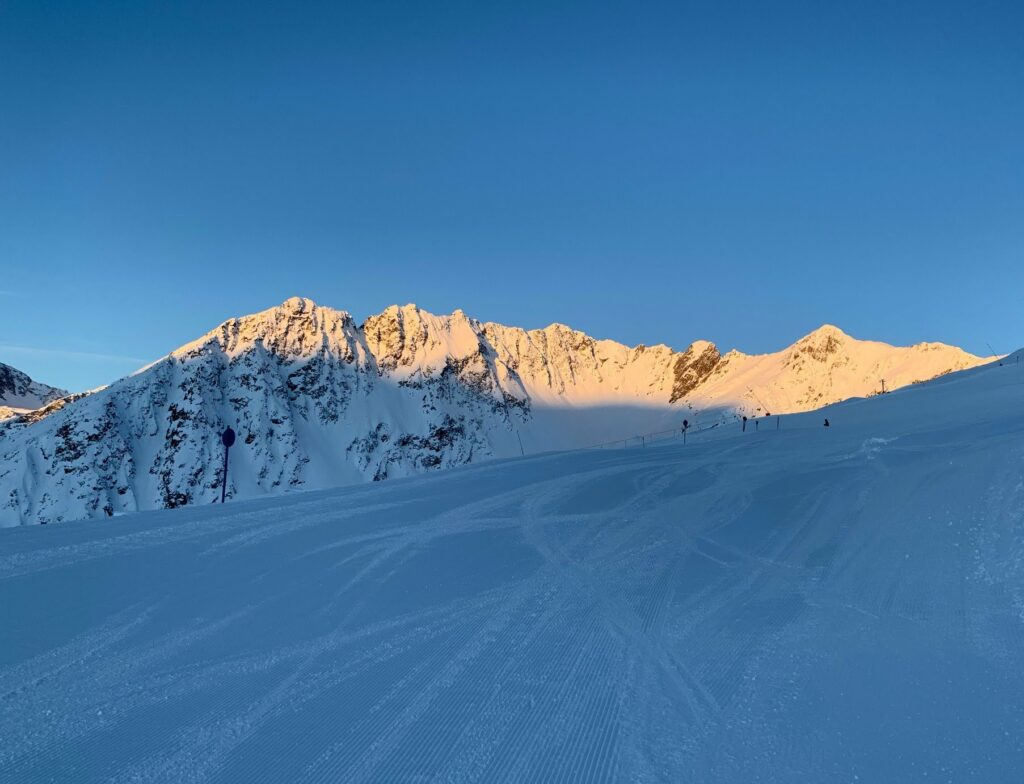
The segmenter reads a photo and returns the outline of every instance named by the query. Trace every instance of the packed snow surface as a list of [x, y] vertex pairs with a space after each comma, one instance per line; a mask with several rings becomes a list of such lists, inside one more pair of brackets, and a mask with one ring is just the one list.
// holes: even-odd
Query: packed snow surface
[[736, 425], [647, 448], [581, 451], [486, 463], [422, 477], [292, 496], [0, 531], [0, 770], [9, 782], [420, 782], [573, 781], [754, 782], [1017, 782], [1024, 760], [1024, 366], [1009, 360], [873, 399], [760, 423], [743, 434]]

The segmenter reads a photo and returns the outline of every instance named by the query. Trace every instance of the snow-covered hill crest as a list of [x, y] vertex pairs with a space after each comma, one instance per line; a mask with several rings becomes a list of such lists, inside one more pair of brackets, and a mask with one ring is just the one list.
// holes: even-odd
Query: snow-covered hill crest
[[461, 311], [438, 317], [412, 305], [392, 306], [358, 326], [349, 314], [296, 297], [268, 310], [228, 321], [135, 374], [88, 395], [60, 400], [0, 425], [0, 524], [47, 522], [209, 502], [218, 499], [223, 467], [219, 433], [230, 424], [240, 437], [231, 457], [229, 495], [235, 498], [385, 479], [502, 456], [582, 446], [679, 424], [684, 415], [694, 422], [729, 414], [802, 411], [850, 397], [874, 393], [883, 377], [891, 388], [979, 364], [983, 360], [941, 343], [898, 348], [851, 338], [832, 326], [821, 328], [782, 352], [754, 357], [734, 351], [722, 355], [713, 344], [699, 340], [680, 353], [664, 345], [629, 347], [557, 325], [532, 331], [474, 320]]

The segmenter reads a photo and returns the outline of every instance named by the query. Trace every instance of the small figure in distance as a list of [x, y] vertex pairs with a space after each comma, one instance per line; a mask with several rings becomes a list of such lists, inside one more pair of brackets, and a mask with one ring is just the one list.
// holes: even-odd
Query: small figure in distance
[[828, 418], [825, 418], [824, 423], [824, 427], [828, 428], [830, 425]]

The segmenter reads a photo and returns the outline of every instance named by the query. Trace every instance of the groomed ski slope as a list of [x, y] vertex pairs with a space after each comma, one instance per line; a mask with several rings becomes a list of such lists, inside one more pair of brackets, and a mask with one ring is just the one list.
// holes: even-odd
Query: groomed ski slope
[[0, 531], [0, 778], [5, 782], [663, 781], [668, 782], [1020, 782], [1024, 761], [1024, 367], [1011, 359], [882, 397], [783, 419], [781, 430], [729, 431], [650, 448], [564, 453], [479, 465], [426, 477], [291, 497]]

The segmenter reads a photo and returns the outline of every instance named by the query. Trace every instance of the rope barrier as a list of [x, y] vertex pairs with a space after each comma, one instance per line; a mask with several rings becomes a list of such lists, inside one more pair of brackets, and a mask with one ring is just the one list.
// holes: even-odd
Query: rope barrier
[[[591, 445], [582, 449], [626, 448], [631, 444], [645, 448], [648, 442], [662, 441], [675, 437], [683, 437], [684, 428], [678, 427], [672, 429], [650, 432], [626, 438], [609, 441]], [[687, 427], [685, 431], [687, 437], [697, 434], [719, 429], [724, 425], [737, 421], [737, 415], [732, 417], [726, 417], [709, 424]]]

